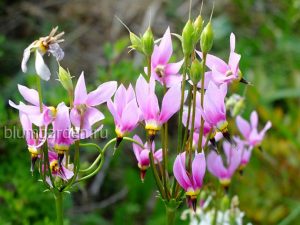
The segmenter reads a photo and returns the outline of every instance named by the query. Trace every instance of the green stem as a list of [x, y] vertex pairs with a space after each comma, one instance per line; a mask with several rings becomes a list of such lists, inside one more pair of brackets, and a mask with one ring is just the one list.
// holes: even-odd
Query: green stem
[[192, 111], [192, 121], [190, 134], [189, 147], [189, 161], [188, 165], [189, 171], [191, 171], [192, 159], [192, 151], [194, 128], [195, 122], [196, 106], [197, 89], [197, 84], [194, 84], [193, 87], [193, 94]]
[[175, 224], [176, 214], [176, 209], [172, 208], [166, 206], [166, 225], [173, 225]]
[[63, 193], [59, 191], [57, 193], [56, 191], [54, 198], [55, 196], [56, 207], [57, 221], [57, 225], [63, 225]]
[[[204, 89], [205, 73], [206, 57], [207, 54], [205, 53], [203, 53], [203, 67], [202, 71], [201, 88], [201, 92], [200, 101], [201, 107], [203, 110], [204, 96]], [[199, 135], [198, 142], [198, 152], [202, 152], [202, 143], [204, 128], [204, 120], [201, 115], [201, 123]]]
[[85, 147], [93, 147], [97, 148], [97, 149], [99, 152], [99, 154], [95, 160], [88, 168], [81, 170], [78, 171], [82, 173], [87, 173], [94, 169], [94, 168], [100, 160], [102, 156], [103, 155], [102, 150], [97, 144], [93, 143], [80, 143], [80, 146]]
[[188, 64], [188, 58], [186, 55], [184, 58], [184, 65], [183, 78], [181, 92], [181, 96], [180, 107], [178, 123], [178, 139], [177, 152], [178, 154], [181, 150], [182, 142], [182, 119], [183, 109], [184, 99], [184, 95], [186, 80]]

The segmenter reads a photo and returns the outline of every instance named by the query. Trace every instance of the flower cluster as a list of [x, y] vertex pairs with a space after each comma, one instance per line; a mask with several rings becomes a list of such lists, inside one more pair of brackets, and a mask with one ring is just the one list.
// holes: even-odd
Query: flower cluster
[[[142, 53], [148, 62], [134, 84], [125, 85], [112, 81], [105, 82], [92, 91], [88, 93], [83, 72], [79, 77], [74, 89], [71, 74], [59, 65], [58, 77], [69, 97], [69, 103], [61, 102], [54, 106], [48, 106], [43, 103], [40, 79], [50, 80], [50, 70], [43, 60], [45, 54], [50, 53], [59, 61], [65, 56], [59, 44], [63, 41], [62, 33], [55, 35], [57, 28], [53, 29], [50, 34], [35, 41], [25, 49], [22, 64], [22, 71], [27, 71], [27, 62], [31, 52], [35, 53], [35, 65], [38, 82], [37, 91], [18, 84], [18, 88], [25, 101], [17, 104], [9, 100], [10, 105], [19, 110], [20, 119], [32, 161], [31, 169], [33, 173], [36, 162], [39, 158], [39, 171], [45, 184], [51, 189], [55, 189], [57, 193], [70, 189], [73, 185], [94, 175], [101, 169], [105, 152], [112, 143], [118, 148], [122, 140], [132, 142], [132, 147], [140, 173], [141, 180], [144, 181], [147, 169], [151, 167], [160, 196], [163, 200], [169, 213], [175, 211], [182, 201], [183, 192], [185, 194], [188, 205], [196, 211], [197, 200], [204, 186], [206, 169], [217, 178], [224, 187], [228, 188], [236, 171], [242, 171], [248, 163], [254, 147], [260, 147], [266, 132], [272, 125], [268, 122], [262, 131], [258, 132], [258, 114], [254, 111], [251, 115], [249, 123], [239, 115], [241, 106], [235, 106], [244, 103], [244, 99], [227, 103], [226, 97], [230, 91], [230, 87], [233, 82], [248, 83], [242, 76], [239, 66], [241, 55], [235, 52], [235, 34], [230, 34], [230, 47], [228, 63], [209, 53], [213, 44], [213, 30], [211, 20], [205, 25], [200, 14], [195, 21], [188, 20], [181, 34], [173, 34], [181, 41], [183, 57], [172, 63], [173, 55], [172, 34], [168, 26], [162, 38], [155, 41], [150, 26], [140, 38], [130, 31], [131, 49]], [[90, 167], [80, 170], [79, 150], [81, 143], [103, 127], [102, 122], [104, 115], [99, 109], [100, 104], [107, 107], [114, 120], [116, 137], [106, 143], [103, 148], [94, 143], [85, 143], [85, 146], [95, 146], [99, 151], [99, 155]], [[234, 117], [242, 137], [230, 135], [226, 105], [235, 108]], [[169, 132], [170, 119], [178, 113], [177, 148], [169, 143], [175, 135], [169, 140]], [[129, 137], [139, 125], [145, 131], [144, 135]], [[75, 154], [70, 154], [71, 146], [75, 147]], [[173, 176], [168, 169], [173, 165]], [[174, 163], [169, 161], [176, 154]], [[155, 150], [157, 145], [161, 145], [161, 149]], [[200, 51], [196, 46], [200, 42]], [[74, 155], [73, 161], [69, 158]]]

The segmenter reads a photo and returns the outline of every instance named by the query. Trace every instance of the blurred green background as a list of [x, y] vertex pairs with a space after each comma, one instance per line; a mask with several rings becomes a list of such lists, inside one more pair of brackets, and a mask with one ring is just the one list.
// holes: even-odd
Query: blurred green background
[[[156, 37], [161, 37], [168, 25], [173, 32], [180, 33], [188, 15], [188, 1], [178, 0], [169, 1], [131, 0], [66, 0], [22, 1], [0, 0], [0, 83], [0, 124], [1, 128], [0, 153], [0, 225], [55, 225], [55, 212], [52, 197], [49, 193], [43, 193], [43, 185], [37, 181], [37, 174], [32, 175], [29, 171], [30, 160], [24, 140], [4, 139], [5, 128], [20, 128], [17, 112], [8, 106], [8, 98], [16, 101], [21, 99], [16, 87], [18, 83], [34, 87], [34, 69], [31, 61], [29, 73], [25, 75], [19, 70], [24, 48], [40, 36], [48, 34], [52, 27], [57, 25], [66, 32], [63, 48], [66, 55], [61, 64], [69, 69], [72, 75], [76, 77], [84, 70], [90, 91], [102, 82], [109, 80], [117, 80], [126, 84], [134, 83], [144, 65], [141, 55], [128, 52], [129, 39], [126, 29], [116, 20], [115, 15], [119, 17], [136, 33], [143, 33], [149, 22], [149, 17]], [[229, 51], [229, 32], [234, 32], [237, 38], [236, 51], [242, 54], [240, 67], [246, 79], [254, 85], [248, 88], [245, 115], [246, 119], [254, 108], [259, 112], [261, 123], [271, 120], [273, 125], [263, 143], [263, 152], [255, 151], [249, 165], [242, 176], [235, 176], [231, 192], [237, 193], [240, 198], [240, 207], [253, 224], [263, 224], [296, 225], [300, 223], [300, 94], [300, 0], [215, 0], [215, 9], [213, 19], [215, 38], [213, 52], [226, 59]], [[148, 173], [144, 185], [139, 181], [139, 173], [130, 145], [123, 143], [122, 148], [115, 157], [108, 156], [103, 171], [94, 178], [78, 187], [77, 191], [66, 197], [66, 224], [83, 225], [108, 225], [112, 224], [141, 225], [164, 224], [164, 207], [156, 198], [152, 174]], [[43, 82], [43, 86], [46, 103], [54, 105], [66, 98], [63, 90], [53, 77], [50, 82]], [[82, 149], [82, 162], [86, 163], [95, 157], [93, 151]], [[204, 1], [203, 17], [208, 19], [212, 6], [212, 1]], [[197, 17], [200, 7], [200, 1], [193, 1], [192, 16]], [[108, 113], [104, 122], [107, 129], [113, 129], [113, 120]], [[177, 41], [176, 54], [181, 57], [180, 47]], [[53, 72], [57, 69], [54, 62], [49, 61]], [[233, 87], [237, 92], [242, 93], [242, 89]], [[185, 224], [181, 220], [177, 224]], [[110, 131], [109, 136], [115, 135]], [[184, 205], [180, 210], [186, 209]]]

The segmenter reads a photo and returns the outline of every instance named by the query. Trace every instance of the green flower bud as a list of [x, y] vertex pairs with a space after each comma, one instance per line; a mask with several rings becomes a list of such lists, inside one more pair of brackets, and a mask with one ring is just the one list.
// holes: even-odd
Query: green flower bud
[[190, 75], [191, 81], [192, 79], [193, 84], [197, 84], [200, 80], [201, 79], [201, 75], [203, 68], [203, 64], [201, 63], [200, 62], [197, 58], [195, 58], [192, 63], [191, 66]]
[[225, 196], [221, 199], [221, 202], [220, 207], [222, 211], [227, 211], [225, 210], [229, 209], [230, 205], [230, 201], [228, 196], [227, 195], [223, 195]]
[[67, 71], [62, 67], [59, 65], [59, 70], [58, 74], [59, 80], [64, 88], [69, 92], [72, 92], [73, 91], [73, 87], [72, 78], [69, 72], [70, 71]]
[[232, 110], [232, 116], [235, 117], [240, 114], [241, 114], [245, 107], [245, 103], [244, 98], [241, 98], [234, 106]]
[[150, 27], [148, 27], [148, 28], [144, 34], [142, 38], [142, 48], [145, 55], [150, 56], [152, 54], [154, 46], [154, 39], [153, 34]]
[[142, 42], [140, 38], [136, 35], [134, 33], [130, 32], [129, 35], [131, 43], [131, 44], [130, 48], [140, 52], [142, 52]]
[[182, 36], [182, 46], [183, 52], [185, 56], [189, 56], [192, 52], [194, 48], [194, 28], [192, 23], [191, 20], [188, 20], [188, 21], [184, 27], [183, 29]]
[[194, 30], [194, 43], [198, 43], [197, 42], [200, 38], [201, 33], [203, 25], [203, 20], [200, 14], [196, 19], [193, 24]]
[[200, 39], [200, 43], [201, 51], [204, 53], [208, 53], [211, 49], [212, 48], [214, 35], [212, 27], [211, 20], [205, 27], [202, 32], [201, 35]]

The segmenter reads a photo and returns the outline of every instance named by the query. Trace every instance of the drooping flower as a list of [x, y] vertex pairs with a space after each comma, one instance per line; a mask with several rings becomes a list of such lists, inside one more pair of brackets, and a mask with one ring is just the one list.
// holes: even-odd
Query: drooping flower
[[155, 80], [151, 78], [149, 83], [141, 76], [137, 79], [136, 88], [136, 95], [138, 104], [145, 122], [145, 128], [149, 134], [150, 138], [154, 138], [156, 133], [156, 132], [160, 130], [162, 125], [169, 120], [171, 116], [172, 116], [178, 111], [180, 107], [181, 91], [181, 85], [176, 85], [172, 86], [166, 93], [163, 98], [161, 108], [160, 110], [157, 97], [155, 93]]
[[134, 153], [136, 158], [138, 162], [138, 166], [140, 170], [140, 176], [142, 181], [144, 181], [145, 175], [147, 170], [150, 166], [150, 160], [149, 155], [150, 151], [152, 151], [154, 159], [154, 163], [156, 164], [162, 161], [162, 149], [155, 151], [155, 144], [153, 141], [150, 147], [149, 141], [143, 144], [143, 143], [139, 136], [138, 135], [134, 135], [133, 139], [137, 141], [139, 143], [145, 147], [143, 148], [139, 145], [134, 143], [132, 144]]
[[56, 115], [56, 110], [53, 106], [47, 107], [49, 106], [42, 105], [42, 112], [40, 112], [39, 100], [39, 96], [37, 91], [33, 89], [30, 89], [24, 86], [20, 85], [18, 85], [18, 89], [20, 93], [23, 97], [30, 105], [26, 105], [22, 102], [21, 101], [19, 105], [17, 105], [13, 102], [9, 100], [9, 105], [17, 109], [21, 112], [26, 114], [27, 115], [31, 122], [37, 126], [46, 126], [52, 122]]
[[159, 46], [155, 45], [154, 48], [151, 58], [151, 76], [153, 77], [163, 85], [170, 87], [175, 84], [179, 84], [182, 80], [182, 76], [178, 73], [183, 63], [183, 60], [180, 61], [176, 63], [169, 63], [169, 61], [173, 52], [173, 50], [170, 31], [169, 27], [168, 27], [165, 33], [160, 42]]
[[206, 91], [204, 97], [203, 109], [201, 109], [204, 120], [208, 123], [210, 127], [213, 127], [219, 130], [223, 135], [226, 139], [230, 140], [230, 136], [229, 135], [227, 125], [228, 127], [228, 123], [226, 119], [226, 115], [225, 98], [227, 91], [227, 85], [225, 84], [220, 85], [220, 87], [216, 86], [213, 82], [210, 82]]
[[[68, 169], [73, 167], [73, 165], [69, 165], [68, 164], [68, 168], [65, 167], [65, 163], [63, 163], [60, 167], [59, 162], [59, 156], [56, 152], [50, 151], [49, 150], [48, 154], [50, 170], [52, 174], [52, 176], [57, 177], [59, 177], [66, 181], [70, 179], [74, 176], [74, 174], [72, 170]], [[49, 177], [47, 180], [49, 184], [51, 183]]]
[[196, 210], [197, 197], [199, 194], [203, 183], [203, 179], [205, 174], [206, 168], [206, 163], [204, 153], [195, 153], [195, 156], [192, 163], [192, 167], [190, 172], [188, 172], [185, 165], [186, 165], [186, 154], [187, 153], [183, 152], [176, 157], [173, 168], [173, 172], [176, 179], [180, 186], [185, 190], [189, 206]]
[[258, 115], [256, 111], [253, 111], [251, 114], [250, 119], [250, 123], [249, 123], [244, 119], [240, 116], [237, 116], [236, 121], [237, 126], [239, 130], [243, 136], [247, 144], [248, 145], [253, 148], [253, 147], [260, 146], [263, 139], [265, 135], [266, 131], [270, 129], [272, 125], [270, 121], [268, 121], [263, 129], [262, 129], [259, 133], [257, 128], [258, 126]]
[[74, 97], [74, 105], [71, 111], [70, 115], [71, 121], [78, 131], [81, 139], [89, 137], [92, 133], [92, 126], [97, 122], [104, 119], [104, 115], [97, 109], [94, 107], [106, 102], [110, 99], [115, 92], [117, 87], [117, 81], [112, 81], [106, 82], [102, 84], [95, 90], [89, 93], [87, 93], [84, 76], [83, 71], [78, 80], [77, 84], [75, 88]]
[[52, 139], [51, 142], [55, 151], [57, 152], [59, 165], [60, 166], [64, 156], [65, 152], [69, 150], [70, 145], [74, 142], [74, 137], [72, 133], [70, 118], [69, 112], [69, 108], [62, 101], [57, 107], [57, 114], [55, 119], [53, 122], [53, 134], [50, 135], [49, 139]]
[[220, 183], [226, 188], [229, 186], [232, 177], [239, 166], [241, 161], [241, 153], [243, 150], [243, 145], [239, 143], [235, 146], [224, 140], [223, 144], [223, 148], [225, 155], [226, 160], [223, 163], [222, 156], [213, 151], [212, 151], [208, 154], [207, 161], [207, 165], [209, 172], [219, 179]]
[[35, 67], [37, 75], [38, 75], [44, 80], [48, 81], [51, 75], [50, 71], [48, 67], [45, 63], [43, 57], [46, 53], [50, 53], [51, 54], [55, 57], [57, 61], [59, 61], [64, 57], [64, 53], [62, 49], [60, 48], [59, 43], [63, 42], [65, 40], [61, 39], [64, 34], [64, 32], [62, 32], [58, 34], [56, 34], [58, 27], [54, 27], [48, 36], [39, 38], [40, 39], [36, 40], [32, 43], [24, 50], [22, 62], [21, 67], [23, 72], [26, 73], [27, 71], [27, 63], [30, 57], [31, 52], [35, 52]]
[[107, 102], [107, 105], [109, 110], [113, 116], [114, 117], [115, 127], [115, 131], [118, 139], [117, 143], [120, 143], [122, 139], [127, 133], [132, 131], [137, 125], [140, 119], [140, 114], [135, 95], [134, 91], [131, 85], [127, 89], [121, 84], [117, 90], [114, 97], [114, 103], [110, 98]]
[[[26, 114], [20, 111], [19, 114], [20, 120], [22, 127], [25, 139], [26, 139], [28, 150], [30, 152], [31, 158], [31, 167], [30, 171], [33, 172], [35, 163], [40, 153], [42, 145], [45, 143], [46, 139], [46, 132], [47, 128], [45, 126], [44, 128], [40, 127], [39, 128], [38, 132], [35, 132], [32, 127], [32, 123], [29, 118]], [[22, 104], [23, 103], [19, 104], [22, 105]]]
[[[237, 80], [241, 81], [241, 79], [242, 79], [241, 73], [239, 69], [239, 63], [241, 56], [241, 55], [236, 53], [235, 50], [235, 35], [231, 32], [230, 39], [230, 53], [228, 63], [225, 62], [221, 59], [213, 55], [209, 54], [207, 54], [206, 59], [206, 64], [212, 72], [209, 72], [205, 78], [206, 79], [214, 82], [218, 86], [225, 83], [227, 84], [232, 82], [233, 80]], [[200, 57], [202, 58], [202, 52], [197, 52]], [[243, 82], [247, 82], [244, 80], [242, 80]]]

